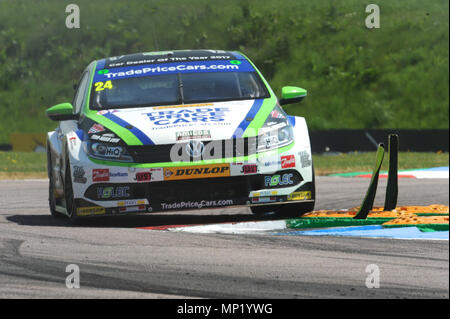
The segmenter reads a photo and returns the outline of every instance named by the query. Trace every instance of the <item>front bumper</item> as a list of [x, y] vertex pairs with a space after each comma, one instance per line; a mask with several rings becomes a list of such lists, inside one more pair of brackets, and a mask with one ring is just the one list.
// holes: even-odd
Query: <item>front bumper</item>
[[78, 208], [77, 214], [81, 216], [133, 213], [144, 213], [164, 211], [214, 208], [245, 205], [250, 206], [315, 201], [311, 154], [310, 149], [300, 149], [294, 146], [284, 152], [274, 152], [240, 162], [236, 161], [214, 164], [192, 163], [176, 166], [172, 162], [155, 165], [130, 164], [126, 166], [116, 166], [95, 162], [88, 158], [71, 161], [72, 172], [83, 173], [83, 176], [73, 176], [73, 188]]

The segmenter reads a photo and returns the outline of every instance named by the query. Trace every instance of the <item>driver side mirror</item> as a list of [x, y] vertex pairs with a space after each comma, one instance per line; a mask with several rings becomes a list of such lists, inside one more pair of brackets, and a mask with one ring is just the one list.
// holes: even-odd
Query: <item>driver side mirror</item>
[[286, 86], [282, 88], [281, 98], [279, 102], [281, 106], [282, 105], [296, 103], [302, 101], [307, 95], [307, 90], [306, 90], [302, 88], [289, 86]]
[[73, 107], [71, 103], [63, 103], [54, 106], [46, 110], [46, 114], [51, 120], [56, 121], [76, 120], [79, 119], [79, 115], [73, 113]]

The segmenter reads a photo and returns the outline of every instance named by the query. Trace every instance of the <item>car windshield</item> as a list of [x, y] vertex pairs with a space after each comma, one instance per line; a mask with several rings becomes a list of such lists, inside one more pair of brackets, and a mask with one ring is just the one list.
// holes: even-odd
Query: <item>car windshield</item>
[[162, 105], [187, 104], [192, 103], [237, 100], [266, 98], [270, 95], [256, 72], [202, 72], [198, 73], [177, 73], [116, 79], [112, 78], [106, 81], [94, 82], [92, 90], [90, 108], [94, 110], [129, 108], [134, 107]]

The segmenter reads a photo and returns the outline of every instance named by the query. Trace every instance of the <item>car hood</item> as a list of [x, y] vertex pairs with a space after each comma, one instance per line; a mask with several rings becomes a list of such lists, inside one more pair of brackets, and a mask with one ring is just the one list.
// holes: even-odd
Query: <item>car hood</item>
[[90, 118], [115, 133], [128, 145], [137, 145], [170, 144], [191, 139], [214, 140], [221, 140], [246, 136], [254, 136], [257, 128], [261, 127], [268, 115], [275, 105], [270, 99], [249, 100], [165, 106], [121, 109], [113, 109], [102, 111], [92, 112]]

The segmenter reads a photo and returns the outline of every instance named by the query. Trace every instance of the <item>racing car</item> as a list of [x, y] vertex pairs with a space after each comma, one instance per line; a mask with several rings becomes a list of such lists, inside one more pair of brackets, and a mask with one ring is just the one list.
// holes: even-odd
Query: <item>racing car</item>
[[313, 210], [315, 201], [315, 182], [308, 128], [304, 117], [288, 116], [281, 105], [299, 102], [307, 95], [307, 90], [297, 87], [287, 86], [282, 88], [279, 100], [256, 66], [242, 52], [217, 50], [180, 50], [178, 51], [148, 52], [112, 57], [91, 62], [82, 73], [72, 102], [59, 104], [45, 110], [49, 118], [60, 123], [58, 127], [47, 135], [47, 151], [50, 213], [54, 216], [68, 216], [71, 222], [77, 223], [85, 217], [180, 210], [204, 209], [242, 205], [250, 207], [254, 214], [274, 213], [283, 216], [292, 216]]

